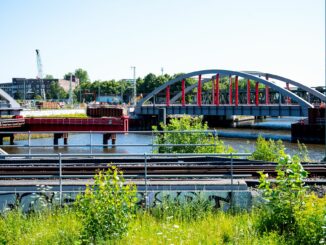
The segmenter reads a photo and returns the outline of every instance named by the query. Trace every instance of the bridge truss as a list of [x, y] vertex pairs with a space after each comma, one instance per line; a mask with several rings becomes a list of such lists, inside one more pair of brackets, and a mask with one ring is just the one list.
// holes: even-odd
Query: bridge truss
[[[242, 72], [227, 70], [214, 69], [197, 71], [181, 75], [171, 80], [157, 88], [138, 102], [135, 112], [141, 115], [159, 114], [159, 108], [166, 108], [166, 114], [216, 115], [220, 116], [241, 115], [266, 116], [308, 116], [308, 108], [313, 108], [316, 106], [310, 102], [310, 96], [316, 97], [319, 104], [326, 102], [326, 96], [318, 91], [293, 80], [269, 73], [249, 71], [250, 72]], [[202, 92], [203, 84], [210, 82], [212, 89], [209, 93], [209, 100], [203, 100], [204, 93]], [[196, 89], [196, 97], [193, 103], [186, 103], [186, 94]], [[180, 85], [181, 82], [181, 90], [171, 98], [170, 91], [171, 86]], [[165, 103], [156, 104], [155, 97], [165, 91]], [[227, 89], [221, 90], [220, 85], [221, 78], [228, 78], [228, 85]], [[197, 77], [197, 83], [191, 85], [186, 88], [186, 79]], [[246, 80], [246, 89], [239, 89], [239, 78]], [[297, 91], [290, 90], [290, 85], [297, 87]], [[285, 86], [277, 84], [282, 82]], [[273, 78], [273, 81], [268, 80]]]

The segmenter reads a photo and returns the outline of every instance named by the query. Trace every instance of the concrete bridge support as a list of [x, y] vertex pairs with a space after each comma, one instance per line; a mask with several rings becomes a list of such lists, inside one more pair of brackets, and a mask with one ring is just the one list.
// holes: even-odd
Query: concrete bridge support
[[68, 133], [54, 133], [54, 138], [53, 143], [54, 145], [58, 145], [60, 137], [61, 138], [65, 139], [64, 140], [64, 145], [68, 145]]
[[3, 139], [7, 137], [11, 138], [10, 139], [10, 145], [14, 145], [14, 134], [0, 134], [0, 145], [3, 145]]
[[116, 134], [108, 133], [103, 133], [103, 144], [104, 146], [102, 147], [107, 148], [108, 146], [108, 141], [111, 139], [112, 144], [113, 148], [116, 142]]

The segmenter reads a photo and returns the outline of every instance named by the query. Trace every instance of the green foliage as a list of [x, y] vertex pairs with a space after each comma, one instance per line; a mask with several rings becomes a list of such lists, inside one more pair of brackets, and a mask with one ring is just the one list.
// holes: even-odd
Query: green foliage
[[318, 198], [315, 194], [310, 194], [306, 199], [304, 208], [295, 210], [295, 216], [296, 226], [295, 239], [297, 243], [306, 244], [322, 244], [326, 243], [326, 195], [322, 198]]
[[303, 143], [299, 143], [301, 142], [297, 141], [298, 147], [298, 154], [302, 162], [308, 162], [312, 160], [309, 157], [308, 150], [305, 144]]
[[[159, 146], [156, 151], [160, 153], [224, 153], [233, 152], [232, 148], [224, 145], [223, 141], [219, 140], [217, 135], [213, 135], [212, 133], [200, 132], [208, 130], [208, 126], [206, 123], [202, 123], [202, 117], [194, 117], [186, 116], [186, 115], [179, 119], [176, 118], [172, 119], [168, 125], [161, 125], [163, 131], [175, 131], [173, 132], [165, 132], [161, 134], [158, 133], [157, 127], [153, 127], [153, 131], [157, 134], [155, 140], [155, 144], [180, 144], [183, 146]], [[205, 144], [205, 146], [195, 146], [190, 144]], [[179, 131], [194, 131], [192, 132], [177, 132]]]
[[325, 198], [320, 200], [313, 196], [308, 194], [304, 185], [304, 180], [308, 175], [300, 163], [299, 157], [295, 156], [291, 159], [289, 155], [279, 161], [277, 168], [277, 177], [275, 183], [271, 184], [266, 175], [260, 172], [260, 183], [259, 188], [262, 192], [262, 196], [267, 201], [262, 205], [258, 215], [257, 226], [261, 232], [266, 232], [274, 231], [278, 233], [292, 238], [292, 240], [304, 244], [317, 244], [323, 238], [323, 231], [322, 227], [326, 225], [326, 213]]
[[270, 181], [266, 178], [269, 176], [260, 172], [260, 183], [259, 188], [262, 192], [263, 197], [267, 202], [263, 205], [264, 214], [261, 218], [261, 225], [262, 229], [280, 231], [281, 235], [284, 232], [288, 233], [295, 231], [295, 220], [294, 215], [296, 209], [301, 209], [304, 204], [304, 199], [306, 195], [306, 189], [304, 186], [304, 180], [307, 176], [307, 172], [303, 168], [299, 161], [299, 157], [294, 156], [292, 160], [290, 156], [286, 156], [285, 158], [280, 159], [276, 169], [277, 175], [276, 182], [272, 185]]
[[81, 228], [81, 223], [74, 212], [69, 209], [65, 208], [66, 209], [51, 210], [51, 212], [34, 213], [29, 215], [25, 214], [18, 210], [6, 212], [0, 216], [0, 244], [33, 244], [37, 245], [50, 244], [73, 244], [78, 241]]
[[44, 78], [45, 79], [54, 79], [54, 76], [49, 74], [46, 74]]
[[89, 76], [87, 71], [82, 69], [83, 68], [80, 68], [76, 69], [74, 73], [77, 78], [78, 78], [80, 83], [89, 82], [90, 80]]
[[270, 139], [268, 140], [265, 139], [261, 136], [259, 136], [256, 143], [255, 148], [255, 150], [249, 158], [255, 160], [259, 160], [273, 162], [277, 162], [282, 158], [286, 156], [285, 152], [285, 148], [281, 140], [275, 141]]
[[41, 95], [35, 94], [34, 97], [35, 100], [43, 100], [43, 97]]
[[82, 236], [82, 241], [86, 243], [93, 243], [98, 240], [107, 239], [116, 239], [121, 237], [128, 229], [128, 224], [134, 216], [136, 197], [136, 189], [134, 185], [126, 184], [121, 172], [119, 172], [116, 168], [112, 167], [105, 172], [100, 171], [94, 178], [94, 185], [87, 187], [84, 195], [79, 195], [76, 201], [77, 215], [81, 220], [83, 225]]
[[48, 98], [46, 99], [63, 99], [67, 98], [67, 94], [64, 89], [60, 86], [58, 82], [53, 82], [50, 84], [50, 88], [49, 92], [46, 97]]
[[203, 219], [209, 214], [213, 212], [213, 207], [210, 201], [200, 196], [190, 200], [186, 198], [182, 201], [178, 200], [170, 200], [167, 195], [161, 204], [157, 206], [150, 209], [149, 211], [153, 216], [159, 220], [165, 220], [171, 217], [180, 221], [189, 221], [187, 222]]
[[[133, 223], [127, 236], [116, 242], [116, 244], [185, 244], [189, 245], [208, 244], [219, 244], [268, 245], [279, 245], [286, 244], [283, 237], [273, 232], [260, 235], [259, 236], [252, 225], [253, 217], [248, 213], [238, 213], [233, 215], [225, 212], [207, 212], [204, 217], [196, 219], [189, 220], [173, 216], [164, 216], [159, 219], [148, 212], [137, 215], [137, 219]], [[196, 216], [195, 212], [192, 216]]]

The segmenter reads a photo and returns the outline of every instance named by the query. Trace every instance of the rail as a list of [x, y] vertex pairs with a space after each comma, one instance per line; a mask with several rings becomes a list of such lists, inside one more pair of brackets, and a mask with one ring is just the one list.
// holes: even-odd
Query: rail
[[[143, 181], [145, 190], [144, 192], [145, 200], [147, 200], [148, 194], [149, 179], [162, 178], [167, 179], [172, 178], [176, 179], [183, 178], [230, 178], [231, 184], [231, 194], [233, 194], [234, 184], [234, 178], [239, 177], [249, 177], [244, 175], [234, 175], [233, 169], [234, 167], [233, 163], [235, 158], [246, 157], [250, 156], [250, 153], [223, 153], [217, 154], [213, 153], [205, 154], [201, 153], [197, 154], [191, 153], [181, 153], [155, 154], [153, 153], [133, 154], [69, 154], [57, 153], [59, 154], [11, 154], [5, 155], [5, 159], [46, 159], [56, 159], [57, 164], [50, 163], [57, 168], [57, 173], [49, 175], [30, 175], [26, 174], [22, 175], [0, 175], [0, 179], [37, 179], [47, 179], [58, 180], [59, 192], [59, 202], [62, 204], [64, 190], [63, 179], [88, 179], [93, 178], [93, 175], [64, 175], [63, 169], [65, 166], [63, 159], [86, 157], [94, 158], [107, 157], [115, 158], [123, 157], [126, 161], [132, 157], [141, 160], [134, 163], [133, 165], [142, 166], [143, 170], [143, 174], [129, 175], [123, 175], [127, 179], [137, 179]], [[148, 168], [156, 162], [150, 162], [149, 160], [154, 158], [165, 160], [171, 158], [183, 159], [181, 157], [223, 157], [229, 159], [230, 168], [230, 172], [228, 175], [206, 174], [195, 175], [191, 174], [170, 174], [156, 174], [154, 175], [148, 174]], [[178, 160], [176, 163], [180, 165], [187, 165], [187, 162]], [[160, 164], [172, 164], [171, 162], [165, 163], [157, 162]], [[38, 167], [42, 169], [42, 165]]]

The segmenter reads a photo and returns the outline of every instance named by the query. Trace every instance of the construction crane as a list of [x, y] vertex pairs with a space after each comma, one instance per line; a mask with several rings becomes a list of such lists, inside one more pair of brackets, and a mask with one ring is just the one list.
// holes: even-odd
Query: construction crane
[[41, 97], [42, 95], [43, 100], [46, 100], [46, 96], [45, 91], [43, 79], [43, 71], [41, 59], [40, 52], [37, 48], [36, 51], [37, 66], [38, 72], [37, 79], [41, 80], [40, 81], [41, 93]]

